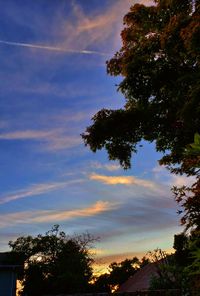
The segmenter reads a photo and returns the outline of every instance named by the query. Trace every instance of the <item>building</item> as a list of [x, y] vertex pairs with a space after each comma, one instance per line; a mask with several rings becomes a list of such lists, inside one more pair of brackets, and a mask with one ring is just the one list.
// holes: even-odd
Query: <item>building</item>
[[22, 265], [18, 265], [17, 263], [13, 261], [13, 257], [10, 252], [6, 252], [4, 253], [0, 253], [0, 296], [16, 296], [16, 288], [17, 274], [20, 269], [21, 267], [22, 269]]
[[150, 263], [140, 269], [123, 284], [120, 287], [117, 292], [119, 293], [128, 292], [144, 291], [149, 289], [151, 277], [154, 276], [158, 275], [157, 272], [157, 267], [155, 263]]

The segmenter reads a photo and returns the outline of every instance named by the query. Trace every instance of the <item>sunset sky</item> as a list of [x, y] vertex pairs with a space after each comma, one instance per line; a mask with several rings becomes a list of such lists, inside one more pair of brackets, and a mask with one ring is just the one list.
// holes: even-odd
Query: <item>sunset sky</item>
[[[0, 14], [0, 168], [0, 251], [8, 250], [8, 241], [23, 235], [43, 233], [50, 229], [54, 224], [58, 224], [68, 234], [88, 232], [101, 239], [95, 245], [99, 268], [109, 262], [143, 254], [158, 247], [168, 251], [173, 246], [173, 235], [181, 231], [177, 209], [170, 190], [171, 185], [185, 184], [187, 178], [171, 175], [163, 168], [158, 165], [159, 154], [155, 152], [154, 145], [145, 143], [133, 160], [132, 169], [124, 171], [117, 162], [110, 162], [105, 151], [93, 153], [84, 145], [80, 135], [91, 122], [91, 118], [100, 108], [118, 108], [124, 105], [124, 99], [116, 90], [120, 79], [107, 76], [105, 63], [120, 47], [120, 32], [122, 28], [122, 18], [132, 4], [139, 1], [123, 0], [5, 0], [0, 0], [1, 5]], [[139, 2], [149, 4], [150, 0]]]

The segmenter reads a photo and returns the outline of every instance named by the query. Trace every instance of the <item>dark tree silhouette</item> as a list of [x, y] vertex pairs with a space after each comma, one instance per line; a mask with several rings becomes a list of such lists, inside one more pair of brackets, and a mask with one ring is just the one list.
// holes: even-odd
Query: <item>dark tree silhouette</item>
[[126, 259], [118, 263], [116, 262], [112, 262], [109, 266], [109, 273], [107, 273], [103, 274], [96, 278], [96, 280], [93, 288], [95, 292], [110, 292], [116, 289], [122, 284], [128, 280], [130, 276], [134, 275], [135, 273], [138, 269], [143, 267], [150, 262], [148, 258], [147, 257], [143, 257], [140, 262], [140, 260], [136, 257], [131, 258], [133, 259]]
[[[143, 139], [151, 142], [155, 141], [157, 151], [165, 153], [160, 162], [171, 167], [175, 173], [174, 164], [179, 168], [175, 171], [184, 172], [182, 165], [185, 146], [193, 141], [194, 134], [200, 130], [200, 67], [200, 0], [155, 0], [155, 6], [148, 6], [136, 3], [124, 17], [124, 28], [121, 34], [122, 40], [122, 47], [107, 64], [107, 71], [111, 75], [124, 77], [117, 89], [124, 95], [126, 102], [124, 109], [114, 110], [101, 109], [93, 118], [93, 125], [89, 126], [82, 136], [85, 142], [94, 152], [104, 147], [108, 152], [109, 158], [113, 160], [118, 159], [124, 168], [129, 168], [132, 153], [137, 151], [137, 144]], [[186, 173], [191, 173], [189, 167]]]
[[9, 242], [12, 252], [19, 255], [24, 260], [25, 264], [24, 272], [22, 276], [22, 280], [23, 290], [22, 295], [32, 296], [35, 295], [39, 296], [45, 294], [77, 293], [88, 292], [89, 288], [89, 282], [92, 277], [92, 269], [91, 265], [93, 261], [90, 254], [89, 249], [94, 240], [89, 234], [85, 234], [74, 237], [67, 236], [64, 232], [60, 232], [57, 224], [53, 228], [44, 235], [21, 237], [14, 241]]

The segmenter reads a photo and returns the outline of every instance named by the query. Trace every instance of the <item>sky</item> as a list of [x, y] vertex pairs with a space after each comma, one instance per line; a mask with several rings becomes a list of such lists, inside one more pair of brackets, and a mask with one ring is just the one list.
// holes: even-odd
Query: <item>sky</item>
[[153, 144], [144, 143], [138, 154], [133, 157], [131, 170], [124, 171], [117, 162], [110, 162], [104, 149], [94, 154], [84, 144], [80, 135], [91, 122], [91, 117], [102, 108], [122, 108], [125, 102], [123, 96], [116, 90], [121, 78], [114, 78], [107, 75], [105, 62], [111, 58], [121, 45], [120, 36], [124, 16], [130, 6], [136, 2], [150, 4], [150, 1], [112, 0], [17, 0], [0, 0], [0, 157], [0, 251], [8, 251], [8, 241], [23, 235], [35, 235], [46, 232], [55, 224], [60, 224], [60, 229], [71, 235], [87, 232], [100, 239], [95, 244], [96, 268], [100, 271], [111, 262], [142, 255], [158, 247], [167, 250], [172, 250], [174, 234], [182, 231], [177, 213], [177, 207], [170, 190], [170, 186], [186, 184], [188, 180], [184, 177], [170, 175], [165, 168], [158, 166], [158, 160], [162, 156], [156, 152]]

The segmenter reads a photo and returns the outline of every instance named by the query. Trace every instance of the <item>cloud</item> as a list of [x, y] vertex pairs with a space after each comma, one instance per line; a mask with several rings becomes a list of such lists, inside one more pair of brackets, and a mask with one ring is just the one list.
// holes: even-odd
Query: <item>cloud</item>
[[114, 164], [103, 164], [99, 162], [93, 162], [91, 165], [92, 168], [97, 169], [104, 169], [108, 171], [116, 171], [120, 169], [121, 167], [120, 165]]
[[[138, 251], [133, 251], [131, 252], [117, 253], [110, 255], [100, 255], [99, 257], [97, 253], [97, 256], [95, 258], [94, 268], [97, 275], [99, 275], [103, 273], [108, 272], [108, 267], [111, 263], [116, 262], [118, 263], [125, 260], [126, 259], [131, 259], [135, 257], [139, 258], [137, 259], [142, 259], [142, 257], [146, 256], [148, 257], [147, 251], [140, 252]], [[170, 249], [163, 250], [165, 251], [169, 254], [175, 253], [173, 248], [168, 248]], [[148, 243], [147, 241], [146, 243]]]
[[152, 170], [154, 177], [158, 182], [165, 184], [171, 187], [174, 186], [180, 187], [185, 185], [186, 186], [190, 186], [195, 183], [196, 179], [194, 176], [189, 177], [185, 175], [178, 175], [172, 174], [163, 166], [157, 166], [152, 169]]
[[179, 187], [184, 186], [190, 186], [196, 182], [196, 178], [194, 177], [189, 177], [184, 175], [180, 176], [176, 175], [172, 175], [171, 178], [171, 185]]
[[115, 185], [119, 184], [124, 185], [134, 185], [154, 189], [156, 186], [157, 185], [152, 182], [147, 180], [141, 179], [131, 176], [111, 176], [101, 175], [93, 173], [89, 176], [90, 180], [94, 180], [109, 185]]
[[82, 144], [82, 140], [80, 136], [75, 136], [77, 135], [71, 136], [72, 135], [67, 135], [60, 133], [61, 134], [56, 134], [55, 136], [48, 139], [46, 144], [44, 148], [49, 151], [51, 152], [73, 148], [78, 146]]
[[98, 264], [100, 263], [103, 264], [110, 264], [112, 262], [120, 262], [128, 258], [129, 259], [130, 259], [136, 256], [136, 257], [141, 258], [147, 253], [143, 252], [125, 252], [123, 253], [118, 253], [110, 255], [101, 255], [97, 257], [95, 261], [97, 265]]
[[4, 133], [0, 133], [0, 140], [32, 140], [40, 142], [45, 150], [52, 151], [67, 149], [80, 145], [82, 142], [81, 137], [78, 135], [72, 135], [66, 134], [66, 132], [64, 128], [57, 128], [55, 129], [50, 129], [49, 131], [45, 130], [23, 130]]
[[72, 13], [70, 18], [66, 18], [62, 11], [57, 12], [56, 25], [52, 26], [52, 30], [55, 40], [63, 47], [78, 49], [82, 48], [85, 49], [93, 47], [110, 48], [116, 47], [117, 43], [119, 45], [120, 33], [122, 26], [122, 19], [124, 15], [132, 4], [130, 0], [118, 0], [111, 3], [106, 9], [96, 12], [95, 13], [93, 9], [93, 14], [86, 14], [83, 8], [76, 1], [72, 1], [71, 7], [72, 9]]
[[26, 198], [29, 197], [36, 196], [51, 192], [56, 190], [61, 189], [65, 187], [70, 184], [77, 183], [81, 182], [81, 180], [74, 180], [70, 181], [63, 182], [47, 183], [43, 183], [29, 186], [28, 188], [21, 190], [20, 190], [15, 193], [10, 194], [3, 196], [0, 197], [0, 204], [3, 204], [20, 199]]
[[98, 215], [104, 212], [110, 211], [114, 209], [116, 209], [117, 205], [109, 202], [107, 201], [97, 201], [95, 204], [87, 208], [67, 211], [51, 212], [51, 211], [43, 213], [40, 217], [39, 215], [31, 220], [34, 222], [50, 222], [54, 221], [56, 222], [60, 221], [64, 221], [81, 217], [89, 217]]
[[[126, 13], [128, 13], [130, 7], [139, 1], [123, 0], [117, 0], [113, 1], [109, 1], [109, 5], [102, 9], [97, 11], [93, 10], [92, 14], [86, 13], [81, 5], [74, 1], [71, 2], [72, 12], [71, 19], [66, 19], [61, 10], [57, 15], [57, 26], [52, 27], [52, 33], [53, 31], [58, 43], [60, 39], [60, 45], [81, 49], [79, 48], [91, 48], [95, 47], [107, 49], [111, 51], [121, 48], [120, 33], [123, 27], [123, 18]], [[146, 4], [144, 5], [149, 5], [153, 3], [153, 1], [147, 0], [141, 0], [140, 2]]]
[[[89, 48], [98, 45], [102, 50], [102, 45], [108, 42], [113, 45], [116, 41], [120, 39], [120, 29], [122, 26], [122, 18], [127, 11], [131, 4], [131, 0], [117, 0], [107, 7], [104, 11], [96, 12], [93, 11], [93, 15], [86, 14], [82, 6], [75, 1], [71, 1], [70, 7], [72, 14], [67, 16], [64, 8], [63, 10], [63, 5], [59, 5], [54, 14], [55, 17], [52, 21], [41, 28], [49, 38], [48, 44], [40, 44], [31, 42], [27, 43], [20, 41], [16, 42], [12, 40], [0, 40], [0, 44], [8, 46], [13, 46], [38, 50], [68, 54], [77, 54], [92, 55], [107, 56], [112, 54], [110, 53], [88, 49]], [[41, 26], [40, 22], [36, 22], [36, 26]], [[113, 48], [107, 45], [106, 48]], [[33, 26], [31, 30], [35, 30]]]
[[31, 130], [26, 130], [22, 131], [17, 131], [4, 133], [0, 134], [0, 139], [3, 140], [23, 140], [42, 139], [50, 137], [54, 132], [45, 131]]
[[10, 41], [0, 40], [0, 44], [8, 45], [13, 46], [24, 47], [29, 48], [40, 49], [44, 50], [60, 52], [65, 53], [81, 54], [94, 55], [100, 55], [104, 56], [109, 54], [108, 53], [104, 53], [96, 51], [86, 50], [76, 50], [64, 48], [51, 46], [43, 45], [33, 44], [29, 43], [17, 42]]
[[99, 215], [105, 212], [113, 210], [117, 208], [119, 206], [115, 203], [111, 203], [107, 201], [97, 201], [97, 202], [89, 206], [89, 207], [72, 210], [65, 210], [49, 211], [45, 210], [41, 211], [27, 211], [7, 214], [1, 215], [0, 226], [0, 227], [4, 227], [15, 224], [28, 223], [47, 223], [49, 222], [54, 223], [75, 219], [87, 217], [91, 217]]

